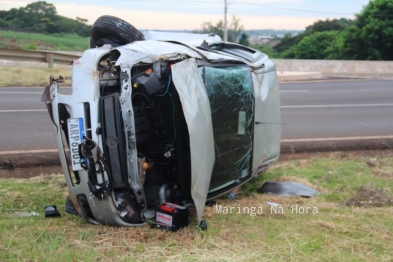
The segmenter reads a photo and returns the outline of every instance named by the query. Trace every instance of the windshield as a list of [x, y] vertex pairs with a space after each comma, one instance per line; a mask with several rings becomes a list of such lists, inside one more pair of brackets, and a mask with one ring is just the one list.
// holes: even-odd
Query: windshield
[[203, 67], [199, 69], [205, 84], [211, 107], [216, 157], [212, 176], [210, 184], [209, 193], [217, 191], [231, 185], [235, 182], [237, 183], [250, 176], [251, 172], [253, 144], [254, 98], [252, 82], [252, 76], [250, 68], [241, 66], [235, 67], [227, 67], [223, 68]]

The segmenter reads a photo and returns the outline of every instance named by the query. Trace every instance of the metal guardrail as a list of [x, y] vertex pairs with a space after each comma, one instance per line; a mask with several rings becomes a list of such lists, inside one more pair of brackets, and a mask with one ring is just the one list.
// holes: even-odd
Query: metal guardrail
[[77, 59], [81, 56], [67, 54], [51, 51], [29, 51], [25, 50], [5, 49], [0, 49], [0, 59], [9, 60], [29, 61], [34, 62], [44, 62], [48, 63], [48, 68], [53, 68], [53, 63], [62, 64], [71, 64], [72, 61]]

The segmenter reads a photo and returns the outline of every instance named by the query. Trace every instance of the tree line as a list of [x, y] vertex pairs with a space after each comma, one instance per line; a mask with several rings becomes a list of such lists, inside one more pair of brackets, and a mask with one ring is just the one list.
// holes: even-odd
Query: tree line
[[[268, 45], [257, 45], [252, 47], [261, 51], [275, 58], [300, 59], [322, 59], [345, 60], [393, 60], [393, 0], [370, 0], [369, 4], [365, 6], [360, 14], [356, 14], [356, 18], [353, 20], [343, 18], [323, 21], [321, 20], [307, 27], [305, 31], [297, 35], [287, 34], [281, 39], [279, 43], [272, 48]], [[233, 17], [232, 21], [229, 26], [228, 35], [228, 41], [237, 42], [241, 44], [248, 45], [248, 37], [236, 17]], [[196, 32], [209, 33], [214, 33], [223, 37], [223, 22], [219, 21], [215, 26], [210, 22], [203, 23], [202, 29]]]
[[24, 7], [17, 8], [13, 8], [8, 11], [0, 10], [0, 27], [4, 29], [13, 30], [42, 33], [47, 34], [65, 33], [66, 34], [76, 34], [87, 38], [90, 34], [90, 30], [91, 26], [87, 25], [87, 20], [82, 18], [71, 19], [58, 15], [55, 7], [53, 4], [43, 1], [39, 1], [28, 4]]
[[281, 42], [274, 47], [275, 55], [282, 58], [309, 59], [359, 60], [393, 60], [393, 0], [370, 0], [369, 4], [365, 6], [360, 14], [356, 14], [354, 21], [346, 19], [319, 21], [310, 26], [302, 33], [295, 36], [289, 35], [285, 35]]
[[[266, 45], [252, 46], [275, 58], [355, 60], [393, 60], [393, 0], [370, 0], [369, 4], [364, 7], [360, 14], [356, 14], [356, 18], [352, 20], [343, 18], [323, 21], [318, 21], [307, 27], [305, 31], [297, 35], [286, 34], [274, 48]], [[85, 37], [90, 36], [91, 25], [87, 25], [87, 20], [82, 18], [71, 19], [58, 15], [54, 5], [43, 1], [38, 1], [19, 8], [13, 8], [8, 11], [0, 10], [0, 28], [50, 34], [62, 33], [67, 34], [75, 34]], [[233, 17], [228, 27], [228, 42], [237, 42], [244, 45], [249, 45], [248, 37], [238, 18]], [[202, 29], [193, 31], [197, 33], [215, 33], [223, 38], [224, 32], [224, 24], [222, 20], [215, 24], [208, 22], [202, 23]]]

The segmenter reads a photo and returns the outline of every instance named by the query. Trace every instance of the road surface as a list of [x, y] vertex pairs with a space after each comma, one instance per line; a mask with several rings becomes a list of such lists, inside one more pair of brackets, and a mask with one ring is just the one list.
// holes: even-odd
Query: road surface
[[[282, 138], [284, 143], [308, 142], [339, 140], [353, 140], [375, 138], [393, 138], [393, 81], [323, 81], [319, 82], [284, 83], [280, 84], [282, 120]], [[47, 151], [56, 152], [56, 145], [49, 117], [44, 104], [40, 99], [44, 88], [30, 87], [24, 88], [10, 87], [8, 88], [0, 88], [0, 154], [18, 153], [20, 151], [29, 151], [39, 153]], [[62, 93], [71, 93], [71, 88], [62, 88]]]

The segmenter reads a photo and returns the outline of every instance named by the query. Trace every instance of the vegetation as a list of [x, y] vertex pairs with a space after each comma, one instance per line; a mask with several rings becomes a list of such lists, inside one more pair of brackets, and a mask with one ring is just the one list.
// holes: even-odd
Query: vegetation
[[[64, 77], [69, 77], [72, 73], [71, 66], [65, 66], [52, 68], [48, 68], [47, 65], [44, 67], [37, 67], [15, 66], [11, 66], [1, 67], [0, 74], [0, 87], [15, 86], [45, 86], [49, 84], [49, 78], [52, 74], [56, 79], [60, 75]], [[71, 81], [67, 80], [61, 85], [71, 85]]]
[[246, 33], [242, 33], [242, 34], [239, 40], [239, 44], [246, 46], [249, 46], [250, 45], [248, 37]]
[[354, 26], [347, 28], [336, 43], [339, 56], [345, 59], [349, 58], [363, 60], [393, 60], [393, 2], [390, 0], [373, 0], [364, 8], [361, 14], [357, 15]]
[[[219, 199], [215, 205], [206, 208], [204, 215], [209, 224], [208, 231], [199, 231], [194, 228], [196, 215], [194, 209], [191, 214], [192, 220], [190, 226], [175, 233], [170, 233], [150, 228], [146, 225], [138, 228], [126, 228], [91, 225], [80, 218], [64, 213], [67, 189], [62, 175], [42, 176], [26, 180], [12, 179], [0, 179], [0, 260], [57, 261], [173, 261], [318, 261], [391, 261], [393, 257], [392, 195], [393, 185], [393, 156], [384, 156], [380, 152], [362, 156], [353, 156], [349, 153], [338, 152], [320, 157], [311, 157], [301, 160], [294, 160], [277, 163], [272, 169], [240, 190], [235, 200]], [[259, 187], [268, 180], [301, 182], [321, 192], [321, 196], [316, 198], [284, 197], [256, 194]], [[43, 207], [56, 204], [62, 215], [60, 218], [44, 218]], [[13, 214], [20, 211], [38, 212], [39, 216], [14, 218]], [[231, 214], [217, 213], [217, 209], [220, 205], [224, 207], [233, 207], [235, 211]], [[247, 213], [246, 207], [262, 207], [262, 214]], [[280, 209], [273, 209], [265, 202], [273, 202], [281, 205]], [[305, 207], [310, 207], [309, 211], [305, 214]]]
[[[370, 0], [369, 4], [364, 7], [361, 13], [356, 15], [356, 19], [352, 21], [344, 18], [331, 20], [319, 21], [307, 27], [304, 32], [294, 35], [287, 33], [273, 49], [267, 45], [251, 46], [266, 53], [273, 58], [358, 60], [393, 60], [393, 2], [389, 0]], [[58, 15], [54, 5], [43, 1], [39, 1], [27, 5], [18, 9], [14, 8], [8, 11], [0, 10], [0, 27], [7, 31], [0, 31], [0, 48], [15, 48], [31, 50], [48, 50], [81, 51], [86, 49], [90, 29], [86, 19], [81, 18], [71, 19]], [[254, 29], [246, 33], [238, 18], [234, 16], [228, 27], [228, 42], [239, 42], [244, 45], [249, 45], [249, 35], [262, 33]], [[204, 22], [201, 29], [192, 32], [205, 33], [214, 33], [224, 38], [224, 24], [221, 19], [215, 25], [211, 22]], [[39, 34], [28, 34], [12, 32], [7, 30], [22, 30], [30, 32], [37, 32], [52, 35], [47, 37]], [[274, 32], [266, 29], [263, 33]]]
[[26, 7], [14, 8], [8, 11], [0, 10], [0, 27], [9, 30], [18, 30], [23, 29], [23, 31], [44, 33], [49, 34], [61, 33], [68, 34], [75, 34], [86, 37], [90, 36], [90, 26], [86, 24], [87, 20], [82, 18], [77, 17], [76, 20], [57, 15], [56, 7], [53, 4], [42, 1], [38, 1], [27, 5]]
[[88, 41], [90, 33], [90, 26], [86, 24], [87, 20], [82, 18], [77, 17], [76, 20], [57, 15], [56, 7], [52, 4], [41, 0], [27, 5], [26, 7], [14, 8], [8, 11], [0, 10], [0, 29], [0, 48], [31, 50], [44, 50], [67, 51], [85, 51], [88, 47]]
[[295, 36], [288, 34], [274, 48], [279, 57], [286, 58], [313, 59], [329, 59], [362, 60], [393, 60], [393, 2], [390, 0], [371, 0], [361, 13], [357, 15], [355, 21], [347, 20], [347, 19], [319, 21], [306, 28], [305, 32]]
[[278, 58], [279, 56], [278, 52], [277, 52], [268, 44], [261, 44], [257, 45], [252, 45], [251, 47], [255, 49], [260, 51], [269, 56], [269, 58]]
[[43, 50], [66, 51], [83, 51], [88, 48], [89, 38], [73, 34], [73, 35], [61, 33], [57, 34], [47, 35], [35, 33], [29, 33], [10, 31], [6, 31], [0, 30], [0, 48], [16, 49], [29, 50]]
[[[240, 37], [244, 30], [244, 28], [240, 23], [240, 19], [236, 18], [237, 17], [233, 15], [231, 23], [229, 23], [227, 31], [228, 41], [229, 42], [239, 42], [236, 40]], [[204, 22], [202, 25], [202, 29], [193, 31], [195, 33], [213, 33], [220, 36], [223, 40], [224, 38], [224, 23], [221, 19], [220, 21], [218, 21], [216, 25], [214, 25], [210, 22]]]

